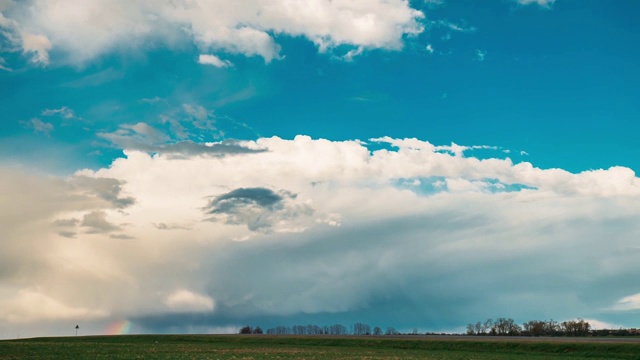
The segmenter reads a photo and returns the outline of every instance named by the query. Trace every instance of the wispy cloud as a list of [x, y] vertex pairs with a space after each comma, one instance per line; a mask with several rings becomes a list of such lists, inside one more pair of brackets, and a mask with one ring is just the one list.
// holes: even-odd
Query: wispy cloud
[[107, 69], [98, 71], [81, 77], [77, 79], [64, 83], [63, 86], [68, 87], [74, 88], [95, 87], [103, 85], [124, 78], [124, 72], [113, 68], [107, 68]]
[[456, 32], [468, 33], [472, 33], [478, 30], [476, 27], [467, 25], [463, 22], [457, 23], [447, 20], [437, 20], [431, 22], [432, 26], [438, 27], [442, 27]]
[[140, 101], [144, 103], [153, 104], [164, 101], [163, 99], [157, 96], [156, 96], [152, 98], [144, 98], [140, 100]]
[[441, 6], [445, 4], [445, 0], [424, 0], [425, 4], [430, 7], [437, 7]]
[[640, 293], [626, 296], [616, 302], [611, 309], [615, 311], [631, 311], [640, 310]]
[[347, 62], [351, 62], [353, 61], [355, 57], [360, 56], [364, 51], [364, 47], [361, 46], [354, 49], [349, 50], [343, 57], [342, 55], [342, 60], [346, 61]]
[[544, 8], [550, 9], [555, 2], [557, 0], [515, 0], [518, 4], [523, 5], [528, 5], [535, 4]]
[[6, 60], [4, 58], [0, 57], [0, 70], [7, 71], [9, 72], [14, 71], [11, 68], [6, 65]]
[[[124, 124], [119, 126], [119, 129], [113, 132], [103, 132], [97, 133], [97, 137], [107, 140], [114, 145], [124, 150], [136, 150], [151, 153], [160, 153], [170, 155], [176, 158], [184, 156], [194, 156], [198, 155], [207, 156], [222, 156], [240, 154], [254, 153], [264, 151], [263, 149], [255, 148], [249, 148], [236, 141], [229, 140], [207, 143], [198, 143], [188, 140], [173, 141], [170, 136], [147, 124], [141, 122], [134, 124]], [[207, 115], [195, 109], [192, 115], [195, 119], [192, 123], [198, 128], [207, 130], [209, 123]], [[204, 120], [197, 118], [202, 115]], [[176, 130], [175, 124], [172, 128]]]
[[71, 109], [65, 106], [64, 106], [58, 109], [46, 109], [41, 112], [42, 117], [43, 116], [51, 116], [58, 115], [62, 117], [64, 119], [79, 119], [76, 115], [73, 109]]
[[182, 107], [188, 118], [190, 118], [192, 124], [197, 128], [203, 130], [216, 130], [215, 121], [215, 117], [212, 112], [209, 111], [205, 108], [199, 105], [191, 104], [183, 104]]
[[54, 128], [53, 124], [43, 121], [38, 118], [34, 118], [20, 123], [25, 127], [33, 129], [34, 133], [38, 133], [43, 134], [49, 137]]

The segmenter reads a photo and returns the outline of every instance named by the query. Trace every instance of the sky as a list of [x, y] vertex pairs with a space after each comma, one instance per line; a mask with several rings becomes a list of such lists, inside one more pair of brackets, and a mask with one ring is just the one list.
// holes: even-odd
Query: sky
[[243, 325], [267, 327], [310, 323], [320, 325], [363, 323], [407, 331], [463, 331], [467, 323], [508, 316], [520, 323], [535, 319], [586, 319], [597, 327], [640, 327], [640, 147], [640, 47], [639, 2], [631, 0], [332, 0], [256, 0], [230, 1], [178, 0], [0, 0], [0, 338], [73, 335], [77, 324], [81, 334], [236, 332]]

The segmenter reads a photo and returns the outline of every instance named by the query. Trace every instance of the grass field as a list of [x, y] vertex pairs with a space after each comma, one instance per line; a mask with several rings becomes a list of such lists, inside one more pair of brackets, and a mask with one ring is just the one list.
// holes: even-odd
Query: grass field
[[541, 341], [458, 340], [430, 338], [400, 338], [370, 337], [366, 338], [348, 337], [245, 336], [205, 335], [129, 335], [124, 336], [69, 337], [63, 338], [41, 338], [0, 341], [0, 359], [215, 359], [428, 359], [433, 360], [456, 359], [464, 360], [505, 359], [640, 359], [640, 343], [609, 343]]

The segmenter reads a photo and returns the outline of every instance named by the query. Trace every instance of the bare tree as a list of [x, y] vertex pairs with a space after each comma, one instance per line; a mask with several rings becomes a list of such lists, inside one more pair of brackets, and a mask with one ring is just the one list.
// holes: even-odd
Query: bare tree
[[489, 333], [492, 335], [495, 335], [495, 331], [493, 325], [493, 320], [490, 318], [484, 321], [482, 335]]
[[371, 333], [371, 329], [369, 325], [361, 323], [356, 323], [351, 327], [353, 328], [352, 333], [354, 335], [370, 335]]
[[346, 327], [340, 324], [335, 324], [329, 327], [330, 334], [335, 335], [345, 335], [347, 334], [347, 330]]
[[561, 323], [561, 328], [566, 335], [571, 336], [585, 336], [589, 334], [590, 330], [590, 324], [582, 319], [572, 320], [566, 321]]
[[520, 325], [516, 324], [514, 320], [510, 318], [498, 318], [493, 325], [492, 334], [494, 331], [496, 335], [500, 335], [504, 336], [507, 335], [512, 336], [520, 334], [521, 330]]
[[469, 323], [467, 326], [466, 334], [469, 335], [475, 335], [479, 333], [476, 330], [476, 326], [473, 324]]
[[395, 328], [391, 327], [387, 327], [385, 334], [386, 335], [399, 335], [400, 333]]

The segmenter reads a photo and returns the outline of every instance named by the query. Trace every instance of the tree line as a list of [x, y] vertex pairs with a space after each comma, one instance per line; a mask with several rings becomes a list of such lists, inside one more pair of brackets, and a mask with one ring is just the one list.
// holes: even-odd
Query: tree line
[[[635, 336], [640, 335], [639, 329], [615, 329], [593, 330], [589, 322], [581, 319], [560, 322], [553, 320], [531, 320], [519, 325], [513, 318], [500, 318], [494, 320], [490, 318], [486, 320], [468, 324], [466, 328], [466, 335], [481, 336], [579, 336]], [[277, 326], [264, 330], [259, 326], [243, 326], [238, 333], [243, 334], [294, 335], [355, 335], [359, 336], [368, 335], [380, 336], [385, 335], [420, 335], [415, 327], [412, 332], [402, 333], [392, 327], [381, 328], [377, 326], [373, 327], [364, 323], [357, 322], [348, 327], [339, 324], [320, 326], [314, 324], [286, 326]], [[433, 335], [437, 334], [427, 332], [426, 335]]]
[[483, 322], [472, 323], [468, 324], [466, 334], [471, 335], [512, 336], [589, 336], [591, 333], [591, 325], [586, 321], [582, 319], [572, 320], [565, 321], [561, 323], [553, 320], [531, 320], [520, 325], [510, 318], [499, 318], [495, 320], [488, 319]]
[[[377, 336], [386, 335], [400, 335], [401, 333], [393, 327], [388, 327], [384, 330], [377, 326], [372, 328], [370, 325], [357, 322], [348, 327], [340, 324], [336, 324], [328, 326], [320, 326], [311, 324], [305, 325], [283, 326], [278, 326], [270, 328], [265, 331], [259, 326], [255, 327], [247, 326], [242, 327], [239, 332], [241, 334], [257, 334], [280, 335], [373, 335]], [[417, 334], [417, 329], [414, 333]]]
[[600, 329], [596, 330], [591, 328], [591, 324], [583, 319], [571, 320], [560, 322], [553, 320], [531, 320], [524, 323], [520, 326], [512, 318], [499, 318], [495, 320], [488, 319], [483, 322], [472, 323], [468, 324], [466, 334], [469, 335], [514, 336], [579, 336], [583, 337], [588, 336], [635, 336], [640, 335], [640, 330], [635, 328], [627, 329]]

